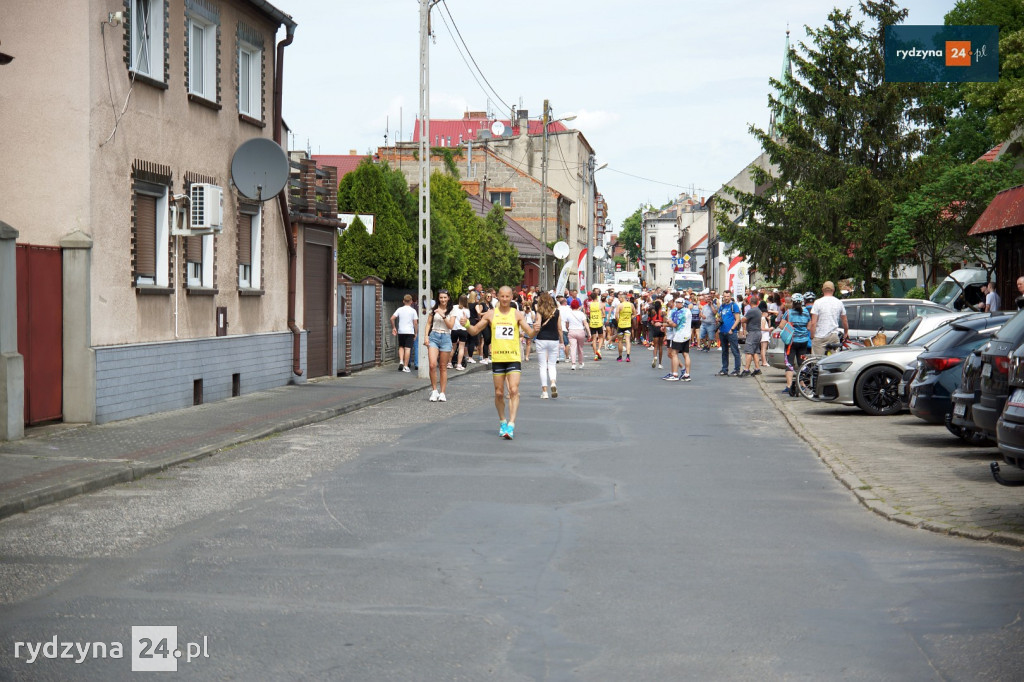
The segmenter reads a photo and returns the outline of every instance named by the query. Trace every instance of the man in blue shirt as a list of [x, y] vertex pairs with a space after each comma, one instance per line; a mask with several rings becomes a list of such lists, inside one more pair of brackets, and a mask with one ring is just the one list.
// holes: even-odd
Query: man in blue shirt
[[737, 329], [740, 324], [740, 318], [742, 311], [738, 305], [733, 301], [731, 292], [726, 291], [722, 293], [722, 303], [719, 309], [719, 314], [721, 321], [719, 334], [722, 352], [722, 367], [718, 376], [730, 376], [728, 369], [730, 350], [734, 359], [734, 370], [730, 375], [739, 377], [741, 361], [738, 344], [738, 336]]

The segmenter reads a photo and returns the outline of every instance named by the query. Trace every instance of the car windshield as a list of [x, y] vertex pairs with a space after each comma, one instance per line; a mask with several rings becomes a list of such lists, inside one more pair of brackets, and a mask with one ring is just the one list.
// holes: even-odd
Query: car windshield
[[929, 297], [929, 300], [940, 303], [952, 302], [960, 292], [960, 286], [950, 280], [946, 280], [941, 283]]
[[906, 323], [903, 327], [893, 338], [890, 343], [893, 344], [906, 344], [912, 336], [921, 323], [921, 318], [918, 317]]

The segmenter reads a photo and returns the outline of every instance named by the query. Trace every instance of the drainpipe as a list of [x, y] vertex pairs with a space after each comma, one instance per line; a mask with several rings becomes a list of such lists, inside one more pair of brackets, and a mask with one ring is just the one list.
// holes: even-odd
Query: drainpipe
[[[303, 374], [301, 366], [301, 331], [296, 323], [297, 239], [297, 226], [290, 220], [287, 199], [287, 184], [277, 196], [285, 231], [289, 257], [287, 313], [288, 328], [293, 334], [293, 372], [297, 377]], [[286, 22], [286, 37], [278, 43], [276, 55], [276, 69], [274, 77], [274, 124], [273, 133], [275, 143], [282, 144], [283, 64], [284, 48], [293, 43], [295, 24]]]

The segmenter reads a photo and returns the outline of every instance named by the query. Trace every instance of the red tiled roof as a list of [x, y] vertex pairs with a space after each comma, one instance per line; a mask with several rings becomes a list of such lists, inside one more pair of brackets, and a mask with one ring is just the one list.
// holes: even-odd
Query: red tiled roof
[[339, 181], [348, 173], [354, 170], [369, 155], [313, 155], [311, 158], [315, 161], [318, 167], [330, 166], [337, 168]]
[[1024, 225], [1024, 185], [1001, 191], [996, 195], [968, 233], [970, 235], [976, 235], [994, 232], [1013, 227]]
[[[430, 119], [430, 145], [435, 146], [442, 146], [439, 138], [444, 137], [446, 146], [450, 137], [450, 144], [454, 146], [477, 139], [477, 130], [490, 128], [496, 120], [484, 119], [464, 119]], [[561, 122], [551, 122], [548, 127], [548, 133], [564, 132], [569, 129]], [[529, 125], [529, 134], [541, 134], [543, 129], [542, 122], [530, 120]], [[501, 121], [507, 129], [512, 128], [512, 135], [518, 135], [520, 131], [519, 125], [513, 126], [508, 119]], [[415, 123], [413, 141], [418, 143], [420, 127], [418, 118]]]
[[976, 162], [980, 161], [984, 161], [988, 162], [995, 161], [1001, 149], [1005, 143], [1000, 143], [984, 154], [977, 159]]

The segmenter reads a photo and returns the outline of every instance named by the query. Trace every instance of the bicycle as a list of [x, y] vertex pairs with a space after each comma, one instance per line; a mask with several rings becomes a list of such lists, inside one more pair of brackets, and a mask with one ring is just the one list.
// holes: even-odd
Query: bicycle
[[847, 350], [853, 347], [863, 345], [853, 342], [840, 333], [840, 341], [826, 344], [824, 355], [812, 355], [800, 356], [801, 364], [796, 373], [796, 381], [798, 390], [803, 397], [814, 402], [822, 401], [816, 395], [817, 364], [824, 358], [842, 350]]

